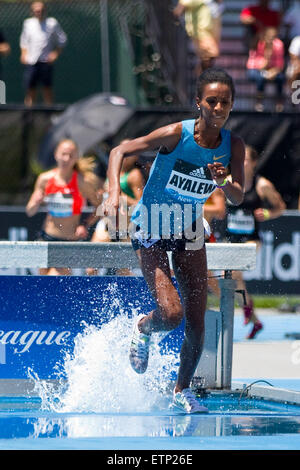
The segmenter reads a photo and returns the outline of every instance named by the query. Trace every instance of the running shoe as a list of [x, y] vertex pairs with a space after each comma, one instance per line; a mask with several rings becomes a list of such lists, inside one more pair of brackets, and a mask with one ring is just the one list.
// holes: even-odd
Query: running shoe
[[253, 304], [252, 300], [250, 300], [248, 305], [244, 305], [243, 307], [244, 317], [244, 323], [245, 325], [249, 323], [253, 314]]
[[130, 363], [133, 369], [139, 374], [141, 374], [145, 372], [148, 366], [149, 350], [151, 334], [149, 335], [143, 333], [139, 331], [138, 325], [139, 321], [146, 315], [139, 315], [136, 320], [133, 333], [130, 349], [129, 357]]
[[208, 409], [200, 404], [195, 395], [190, 388], [186, 388], [179, 392], [173, 394], [173, 406], [174, 406], [185, 412], [190, 414], [197, 413], [207, 413]]
[[246, 339], [254, 339], [258, 332], [262, 330], [263, 329], [263, 325], [260, 321], [256, 321], [254, 324], [252, 329], [248, 336], [247, 335]]

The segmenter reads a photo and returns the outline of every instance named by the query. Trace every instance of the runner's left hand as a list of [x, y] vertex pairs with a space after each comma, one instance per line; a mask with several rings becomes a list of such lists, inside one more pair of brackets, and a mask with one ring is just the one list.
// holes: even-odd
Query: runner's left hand
[[214, 180], [219, 184], [223, 183], [223, 182], [227, 175], [227, 171], [226, 169], [221, 162], [215, 162], [215, 163], [207, 165], [211, 173], [213, 180]]

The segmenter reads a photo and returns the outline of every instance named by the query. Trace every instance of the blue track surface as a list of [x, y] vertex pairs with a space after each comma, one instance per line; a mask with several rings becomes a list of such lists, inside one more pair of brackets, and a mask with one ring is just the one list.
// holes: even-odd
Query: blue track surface
[[144, 449], [204, 450], [215, 449], [279, 449], [300, 450], [300, 407], [247, 398], [223, 394], [216, 396], [209, 396], [203, 400], [210, 414], [189, 416], [167, 410], [136, 414], [128, 413], [54, 413], [41, 411], [39, 399], [32, 400], [4, 398], [0, 398], [0, 449], [125, 449], [129, 450]]
[[[291, 340], [290, 334], [295, 333], [300, 334], [300, 314], [287, 314], [262, 315], [260, 318], [264, 326], [263, 330], [255, 337], [255, 342], [276, 341], [284, 341]], [[246, 341], [245, 336], [250, 332], [252, 327], [250, 324], [245, 326], [243, 324], [243, 320], [242, 316], [235, 316], [234, 323], [234, 342]]]

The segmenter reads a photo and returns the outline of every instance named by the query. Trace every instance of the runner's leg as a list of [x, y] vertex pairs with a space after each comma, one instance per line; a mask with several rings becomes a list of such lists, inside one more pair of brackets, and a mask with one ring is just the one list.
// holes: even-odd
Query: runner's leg
[[140, 331], [147, 334], [164, 330], [166, 331], [174, 329], [181, 323], [183, 316], [183, 310], [178, 292], [172, 281], [168, 256], [166, 251], [154, 245], [148, 248], [142, 247], [140, 250], [140, 258], [142, 271], [151, 293], [158, 307], [140, 321], [139, 327]]
[[177, 392], [189, 387], [196, 368], [200, 359], [203, 347], [204, 340], [205, 326], [204, 322], [205, 316], [207, 297], [207, 268], [206, 251], [205, 246], [199, 250], [193, 250], [177, 251], [173, 253], [173, 266], [180, 292], [182, 296], [185, 319], [185, 334], [180, 354], [180, 364], [175, 392]]

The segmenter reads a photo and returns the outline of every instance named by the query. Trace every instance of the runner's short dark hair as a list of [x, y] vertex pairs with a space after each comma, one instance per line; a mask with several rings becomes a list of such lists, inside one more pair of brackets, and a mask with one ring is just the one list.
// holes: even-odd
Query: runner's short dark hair
[[198, 78], [197, 87], [197, 95], [200, 99], [202, 96], [204, 87], [208, 84], [217, 82], [227, 84], [231, 90], [232, 100], [234, 100], [235, 96], [235, 88], [232, 77], [222, 68], [208, 68], [200, 74]]

